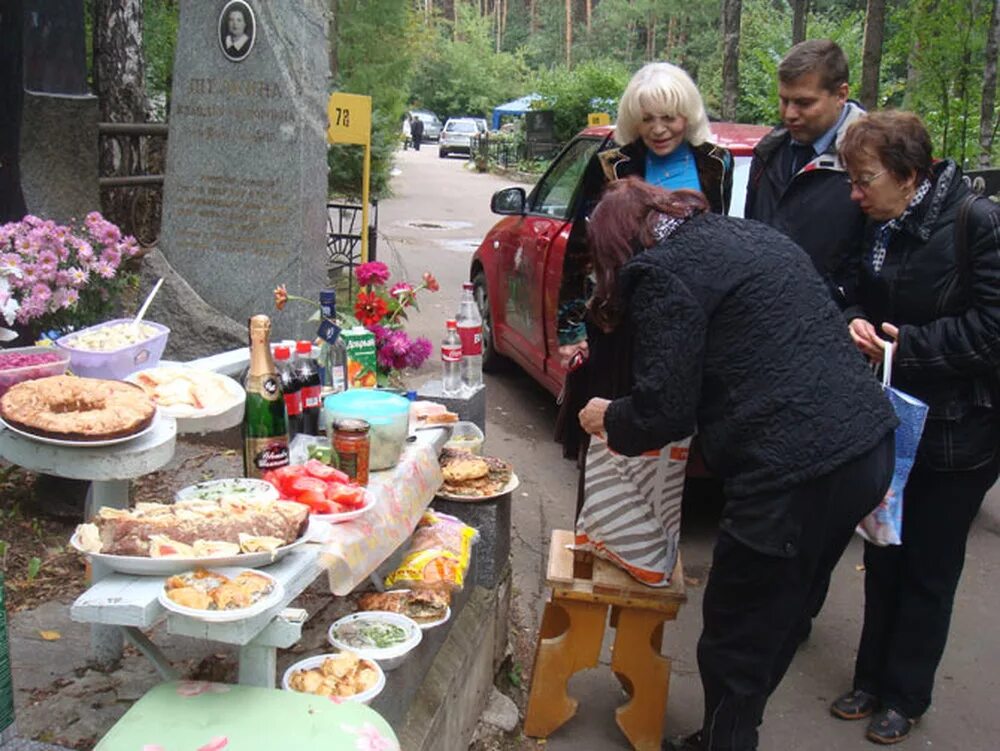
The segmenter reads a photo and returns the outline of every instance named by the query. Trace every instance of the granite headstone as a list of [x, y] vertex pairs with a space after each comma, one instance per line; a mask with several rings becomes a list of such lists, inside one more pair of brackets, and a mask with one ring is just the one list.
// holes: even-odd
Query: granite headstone
[[[273, 311], [272, 289], [282, 283], [296, 293], [316, 297], [323, 277], [314, 270], [325, 249], [326, 145], [327, 54], [325, 4], [322, 0], [276, 3], [259, 0], [182, 0], [173, 78], [161, 243], [166, 259], [206, 302], [242, 324], [254, 313]], [[275, 337], [299, 335], [288, 317], [275, 321]]]

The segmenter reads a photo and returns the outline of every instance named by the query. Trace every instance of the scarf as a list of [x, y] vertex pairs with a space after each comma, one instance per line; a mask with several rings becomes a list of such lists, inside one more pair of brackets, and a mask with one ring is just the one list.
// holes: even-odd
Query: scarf
[[907, 217], [909, 217], [930, 191], [931, 183], [929, 179], [925, 179], [918, 188], [906, 208], [901, 215], [879, 226], [876, 231], [871, 260], [873, 271], [878, 275], [884, 263], [888, 245], [894, 233], [899, 231]]

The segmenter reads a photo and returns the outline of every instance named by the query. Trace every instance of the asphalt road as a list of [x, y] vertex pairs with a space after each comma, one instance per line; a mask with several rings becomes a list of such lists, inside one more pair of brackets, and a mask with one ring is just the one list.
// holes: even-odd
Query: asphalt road
[[[468, 171], [463, 158], [439, 159], [434, 145], [400, 153], [393, 183], [394, 197], [380, 203], [379, 259], [389, 263], [396, 278], [418, 279], [423, 270], [432, 270], [443, 286], [437, 295], [422, 294], [420, 312], [411, 319], [410, 332], [431, 337], [437, 353], [445, 318], [454, 314], [473, 251], [496, 218], [489, 211], [489, 196], [512, 181]], [[487, 377], [487, 451], [512, 461], [522, 482], [514, 497], [512, 546], [516, 613], [515, 633], [531, 644], [545, 598], [544, 566], [549, 534], [553, 528], [571, 529], [577, 472], [551, 438], [556, 408], [552, 397], [515, 367], [507, 372]], [[949, 645], [938, 673], [934, 705], [906, 743], [906, 747], [984, 751], [1000, 748], [1000, 712], [996, 711], [1000, 679], [1000, 614], [997, 579], [1000, 574], [1000, 488], [994, 488], [971, 534], [963, 579], [958, 594]], [[770, 751], [814, 751], [870, 749], [874, 746], [863, 739], [865, 723], [848, 723], [831, 718], [826, 707], [840, 692], [849, 688], [863, 605], [861, 544], [855, 539], [834, 575], [829, 598], [808, 642], [803, 647], [768, 706], [761, 735], [761, 748]], [[690, 597], [676, 622], [666, 629], [664, 652], [674, 661], [666, 721], [669, 734], [689, 732], [700, 724], [702, 702], [695, 658], [703, 586], [710, 562], [717, 508], [686, 507], [681, 546]], [[547, 739], [548, 751], [613, 750], [630, 748], [614, 723], [614, 708], [622, 704], [623, 696], [607, 665], [610, 659], [606, 645], [601, 668], [579, 673], [570, 681], [570, 693], [580, 700], [578, 715]], [[436, 358], [417, 373], [416, 382], [438, 375]]]

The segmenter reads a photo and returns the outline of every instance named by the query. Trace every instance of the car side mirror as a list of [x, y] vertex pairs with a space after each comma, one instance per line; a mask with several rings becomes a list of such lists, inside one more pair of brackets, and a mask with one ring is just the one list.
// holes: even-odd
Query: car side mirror
[[491, 201], [491, 212], [502, 215], [523, 215], [525, 212], [526, 198], [526, 194], [523, 188], [519, 187], [513, 187], [498, 191], [493, 194]]

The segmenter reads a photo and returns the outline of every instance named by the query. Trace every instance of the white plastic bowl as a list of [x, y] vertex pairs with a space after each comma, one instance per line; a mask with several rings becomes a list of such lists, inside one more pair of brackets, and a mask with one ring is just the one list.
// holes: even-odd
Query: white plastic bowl
[[[359, 655], [362, 659], [374, 666], [378, 677], [375, 685], [366, 691], [351, 696], [341, 697], [344, 701], [354, 701], [367, 705], [383, 690], [386, 684], [386, 678], [382, 667], [374, 660]], [[282, 688], [287, 691], [296, 691], [290, 687], [290, 681], [293, 675], [299, 671], [315, 669], [319, 668], [327, 658], [335, 657], [335, 654], [324, 654], [306, 658], [293, 664], [284, 673], [282, 679]]]
[[251, 478], [230, 478], [206, 481], [185, 487], [178, 491], [175, 496], [176, 501], [194, 500], [202, 497], [215, 500], [225, 496], [234, 496], [240, 498], [260, 498], [271, 501], [276, 501], [279, 497], [279, 492], [272, 484], [264, 480]]
[[[406, 657], [422, 640], [423, 632], [417, 623], [405, 615], [383, 611], [362, 611], [341, 618], [334, 622], [328, 630], [328, 641], [334, 646], [343, 651], [353, 651], [363, 658], [377, 661], [384, 671], [391, 671], [404, 662]], [[379, 621], [401, 626], [410, 633], [406, 641], [388, 648], [359, 648], [341, 641], [335, 636], [339, 626], [358, 621]]]

